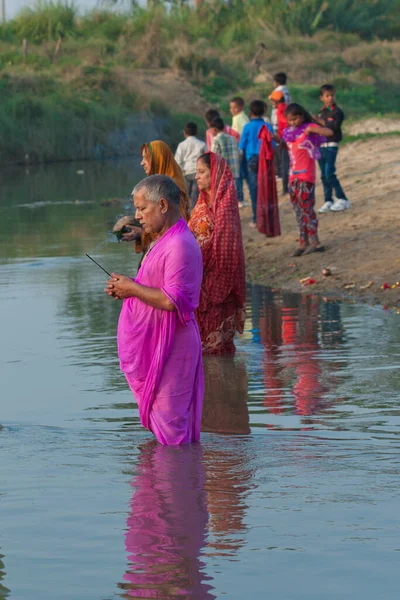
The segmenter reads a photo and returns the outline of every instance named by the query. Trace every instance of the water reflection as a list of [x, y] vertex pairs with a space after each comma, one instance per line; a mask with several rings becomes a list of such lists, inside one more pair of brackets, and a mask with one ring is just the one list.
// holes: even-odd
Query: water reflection
[[341, 348], [344, 359], [344, 347], [343, 328], [341, 322], [340, 305], [317, 297], [280, 292], [274, 293], [267, 289], [254, 285], [251, 289], [252, 309], [252, 325], [256, 340], [263, 348], [261, 366], [263, 373], [264, 405], [272, 415], [293, 414], [308, 418], [302, 420], [303, 424], [313, 424], [312, 416], [324, 412], [331, 406], [336, 382], [334, 374], [337, 367], [336, 362], [329, 362], [321, 350]]
[[246, 446], [243, 441], [238, 439], [236, 444], [231, 438], [228, 448], [224, 447], [224, 441], [218, 438], [213, 444], [205, 444], [204, 452], [206, 479], [207, 503], [210, 516], [209, 529], [212, 536], [208, 552], [210, 556], [225, 556], [234, 557], [246, 543], [247, 527], [245, 521], [248, 508], [247, 499], [252, 489], [256, 487], [253, 477], [253, 471]]
[[127, 525], [127, 531], [125, 540], [129, 563], [123, 582], [118, 586], [124, 591], [122, 598], [160, 598], [164, 599], [195, 598], [199, 600], [211, 600], [215, 598], [204, 572], [205, 565], [201, 558], [201, 554], [206, 542], [208, 515], [205, 491], [203, 457], [201, 445], [190, 445], [182, 447], [164, 447], [152, 441], [142, 445], [136, 470], [137, 474], [132, 483], [134, 488]]
[[202, 431], [207, 432], [230, 434], [250, 434], [249, 417], [247, 402], [248, 398], [248, 381], [245, 361], [231, 357], [210, 357], [204, 357], [205, 392], [202, 419]]
[[0, 553], [0, 599], [4, 599], [8, 597], [10, 590], [3, 585], [2, 582], [5, 576], [5, 569], [3, 560], [4, 556]]
[[[249, 490], [252, 473], [245, 447], [238, 443], [234, 451], [225, 449], [223, 440], [217, 438], [215, 443], [206, 443], [204, 447], [207, 499], [210, 516], [209, 529], [214, 538], [208, 553], [213, 556], [222, 555], [235, 556], [239, 549], [244, 545], [246, 528], [244, 523], [247, 507], [246, 500]], [[225, 434], [244, 435], [250, 433], [248, 405], [248, 382], [246, 365], [242, 359], [230, 357], [211, 357], [204, 358], [205, 391], [202, 420], [202, 432]], [[236, 443], [231, 438], [230, 443]]]
[[124, 206], [129, 200], [129, 194], [136, 183], [144, 176], [137, 157], [128, 160], [84, 163], [83, 172], [80, 176], [82, 164], [76, 163], [37, 166], [29, 169], [13, 167], [0, 174], [1, 199], [0, 206], [0, 257], [8, 260], [12, 258], [46, 256], [74, 256], [88, 251], [105, 236], [105, 232], [115, 221], [116, 214], [125, 212]]

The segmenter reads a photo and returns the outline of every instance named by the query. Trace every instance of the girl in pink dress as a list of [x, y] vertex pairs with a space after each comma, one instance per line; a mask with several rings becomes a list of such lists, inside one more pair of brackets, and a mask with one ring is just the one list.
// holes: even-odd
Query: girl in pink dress
[[297, 220], [299, 229], [300, 245], [292, 256], [299, 256], [316, 252], [321, 252], [325, 249], [320, 243], [318, 236], [318, 221], [315, 211], [315, 191], [316, 171], [315, 162], [320, 156], [319, 146], [326, 141], [326, 137], [332, 136], [333, 132], [328, 128], [314, 124], [311, 115], [301, 106], [292, 102], [287, 108], [285, 113], [289, 126], [283, 131], [283, 139], [288, 147], [290, 159], [289, 190], [290, 197]]

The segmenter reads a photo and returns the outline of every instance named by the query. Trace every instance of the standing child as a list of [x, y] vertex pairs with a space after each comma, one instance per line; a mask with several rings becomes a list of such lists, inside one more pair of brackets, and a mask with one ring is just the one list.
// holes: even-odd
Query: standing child
[[197, 160], [206, 150], [206, 143], [196, 137], [198, 129], [197, 126], [194, 122], [188, 122], [184, 128], [184, 134], [185, 140], [178, 145], [175, 156], [175, 159], [183, 172], [188, 189], [189, 196], [191, 200], [191, 209], [195, 206], [199, 193], [196, 180], [196, 174]]
[[[335, 90], [333, 85], [326, 84], [320, 87], [320, 98], [323, 106], [316, 119], [319, 124], [332, 130], [333, 134], [327, 143], [321, 144], [321, 157], [319, 161], [324, 192], [324, 196], [325, 202], [318, 212], [325, 213], [332, 211], [337, 212], [351, 208], [351, 204], [347, 198], [336, 175], [336, 160], [342, 136], [341, 126], [344, 119], [344, 112], [336, 105]], [[334, 190], [336, 197], [332, 198]]]
[[315, 160], [320, 158], [319, 146], [327, 140], [323, 136], [330, 137], [334, 134], [331, 129], [314, 124], [311, 115], [300, 105], [293, 103], [286, 108], [286, 115], [288, 126], [283, 133], [283, 138], [289, 148], [290, 164], [289, 189], [290, 197], [299, 227], [300, 245], [292, 256], [299, 256], [316, 252], [320, 252], [324, 250], [319, 241], [318, 234], [318, 222], [315, 210], [315, 181], [316, 177]]
[[[249, 123], [249, 119], [244, 110], [245, 105], [243, 97], [234, 97], [230, 102], [230, 111], [232, 115], [232, 129], [241, 137], [245, 125]], [[240, 154], [240, 175], [237, 184], [237, 191], [239, 207], [241, 208], [245, 206], [243, 191], [243, 181], [248, 179], [247, 176], [246, 162], [242, 151]]]
[[[211, 151], [214, 134], [213, 133], [211, 125], [212, 121], [216, 118], [220, 118], [220, 112], [214, 109], [211, 109], [206, 112], [205, 116], [205, 120], [208, 128], [206, 132], [206, 140], [207, 150]], [[239, 134], [235, 131], [228, 125], [224, 125], [224, 132], [229, 135], [233, 136], [238, 144], [240, 138]]]
[[234, 97], [230, 102], [230, 111], [232, 115], [232, 129], [237, 132], [238, 135], [241, 136], [245, 125], [249, 123], [249, 119], [244, 110], [245, 104], [243, 98], [239, 97]]
[[[287, 106], [291, 103], [291, 97], [288, 89], [286, 85], [287, 83], [287, 76], [285, 72], [280, 72], [274, 75], [274, 92], [282, 92], [284, 96], [284, 101]], [[276, 108], [273, 106], [271, 113], [271, 122], [273, 126], [276, 134], [278, 131], [278, 124]]]
[[[291, 103], [291, 97], [288, 89], [286, 85], [287, 83], [287, 76], [285, 72], [279, 72], [275, 74], [273, 82], [274, 88], [274, 92], [282, 92], [284, 96], [284, 101], [287, 106]], [[283, 170], [282, 157], [281, 152], [279, 146], [275, 154], [275, 167], [276, 173], [279, 178], [283, 179]], [[273, 106], [271, 113], [271, 122], [274, 128], [275, 134], [278, 134], [278, 116], [276, 108]]]
[[250, 105], [250, 122], [244, 127], [240, 141], [239, 146], [245, 157], [246, 161], [249, 187], [252, 205], [253, 216], [252, 227], [256, 227], [257, 209], [258, 177], [258, 166], [261, 142], [258, 136], [262, 128], [265, 124], [273, 137], [274, 131], [272, 125], [264, 121], [263, 117], [266, 111], [266, 104], [260, 100], [253, 100]]
[[238, 183], [240, 176], [239, 153], [238, 145], [235, 139], [224, 131], [225, 126], [223, 120], [220, 118], [215, 118], [211, 123], [211, 127], [213, 135], [212, 152], [220, 155], [226, 160], [234, 178], [236, 191], [238, 190]]
[[275, 90], [269, 97], [276, 112], [277, 127], [275, 132], [279, 139], [279, 143], [276, 150], [277, 160], [279, 163], [280, 173], [283, 184], [283, 194], [288, 194], [289, 166], [289, 156], [287, 147], [282, 138], [283, 132], [288, 126], [287, 120], [285, 114], [287, 106], [283, 92]]

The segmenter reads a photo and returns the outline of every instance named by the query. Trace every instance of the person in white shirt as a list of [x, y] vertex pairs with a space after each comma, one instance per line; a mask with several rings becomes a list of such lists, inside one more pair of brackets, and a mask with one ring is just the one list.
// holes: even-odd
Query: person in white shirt
[[[237, 96], [230, 101], [230, 111], [232, 115], [232, 129], [236, 131], [240, 137], [246, 124], [248, 124], [250, 120], [244, 111], [245, 105], [244, 99]], [[240, 176], [235, 182], [237, 191], [239, 208], [242, 208], [248, 204], [244, 201], [243, 184], [244, 179], [248, 182], [246, 159], [243, 154], [240, 155]]]
[[204, 141], [197, 138], [197, 124], [190, 122], [184, 126], [184, 134], [185, 140], [178, 145], [175, 156], [175, 159], [181, 168], [185, 178], [188, 188], [188, 192], [191, 199], [191, 208], [194, 208], [198, 198], [199, 193], [195, 177], [196, 175], [196, 167], [198, 158], [207, 151], [207, 147]]

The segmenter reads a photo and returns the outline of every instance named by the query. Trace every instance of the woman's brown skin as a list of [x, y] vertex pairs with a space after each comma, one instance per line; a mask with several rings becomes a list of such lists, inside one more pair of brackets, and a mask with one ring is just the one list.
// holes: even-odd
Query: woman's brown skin
[[[158, 203], [146, 200], [145, 194], [145, 190], [139, 190], [134, 197], [134, 205], [136, 209], [136, 219], [140, 221], [142, 227], [147, 233], [154, 234], [160, 237], [180, 220], [179, 206], [169, 203], [167, 199], [161, 198]], [[168, 311], [172, 311], [176, 310], [174, 305], [164, 294], [161, 289], [144, 286], [135, 282], [130, 278], [113, 272], [111, 277], [106, 283], [105, 293], [111, 297], [119, 299], [134, 297], [153, 307]]]

